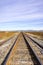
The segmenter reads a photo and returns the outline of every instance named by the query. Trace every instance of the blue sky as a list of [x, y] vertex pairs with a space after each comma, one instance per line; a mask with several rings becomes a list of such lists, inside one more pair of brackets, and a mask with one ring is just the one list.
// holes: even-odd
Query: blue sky
[[43, 0], [0, 0], [0, 30], [43, 30]]

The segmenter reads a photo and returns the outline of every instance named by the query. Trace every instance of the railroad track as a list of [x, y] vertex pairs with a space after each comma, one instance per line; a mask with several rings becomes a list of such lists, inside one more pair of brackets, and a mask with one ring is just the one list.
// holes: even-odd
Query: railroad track
[[[15, 43], [15, 46], [14, 44], [9, 52], [11, 52], [6, 56], [8, 57], [4, 59], [4, 63], [3, 61], [1, 65], [42, 65], [42, 61], [41, 63], [38, 57], [38, 54], [37, 56], [35, 52], [39, 53], [39, 51], [36, 47], [38, 46], [35, 45], [31, 43], [33, 43], [32, 40], [30, 44], [30, 39], [25, 35], [22, 33], [20, 33], [18, 38], [17, 39]], [[35, 51], [33, 50], [35, 47]], [[32, 45], [31, 46], [31, 44], [32, 44]], [[39, 54], [39, 55], [40, 55], [41, 54]], [[41, 58], [41, 57], [40, 56], [40, 58]]]
[[24, 34], [28, 37], [35, 43], [40, 47], [43, 49], [43, 45], [40, 43], [39, 43], [29, 36], [30, 35]]
[[31, 41], [35, 43], [35, 45], [39, 48], [41, 53], [43, 54], [43, 44], [39, 42], [38, 42], [32, 38], [28, 35], [24, 33]]
[[[6, 44], [10, 43], [9, 47], [7, 46], [8, 49], [7, 50], [5, 45], [5, 50], [3, 50], [3, 52], [1, 53], [3, 53], [1, 57], [0, 55], [1, 59], [0, 60], [2, 59], [2, 62], [1, 60], [0, 65], [5, 65], [7, 59], [8, 59], [10, 52], [11, 54], [12, 49], [15, 44], [16, 41], [19, 36], [19, 34], [15, 35], [12, 39], [10, 39], [7, 41], [5, 41]], [[5, 56], [4, 54], [5, 52]]]
[[39, 43], [36, 42], [38, 41], [36, 41], [31, 38], [26, 34], [24, 34], [25, 39], [26, 39], [33, 51], [37, 58], [40, 63], [40, 65], [43, 65], [43, 47], [42, 49], [43, 45], [42, 47]]

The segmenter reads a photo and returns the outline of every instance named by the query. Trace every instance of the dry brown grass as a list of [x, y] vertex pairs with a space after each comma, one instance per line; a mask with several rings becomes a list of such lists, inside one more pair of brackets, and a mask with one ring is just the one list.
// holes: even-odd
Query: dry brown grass
[[42, 40], [43, 40], [43, 32], [27, 32], [28, 34], [32, 34], [38, 38]]
[[3, 39], [5, 39], [11, 36], [15, 33], [17, 32], [13, 32], [3, 31], [4, 32], [0, 32], [0, 40]]

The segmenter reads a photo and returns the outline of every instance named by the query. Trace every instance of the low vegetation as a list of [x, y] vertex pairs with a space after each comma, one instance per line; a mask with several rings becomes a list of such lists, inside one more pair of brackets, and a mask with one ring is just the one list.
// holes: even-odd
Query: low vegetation
[[13, 35], [15, 32], [14, 32], [2, 31], [4, 32], [0, 32], [0, 40], [3, 39], [5, 39]]
[[42, 40], [43, 40], [43, 32], [39, 31], [41, 32], [35, 32], [37, 31], [34, 32], [33, 30], [32, 32], [28, 32], [26, 33], [32, 34], [38, 38]]

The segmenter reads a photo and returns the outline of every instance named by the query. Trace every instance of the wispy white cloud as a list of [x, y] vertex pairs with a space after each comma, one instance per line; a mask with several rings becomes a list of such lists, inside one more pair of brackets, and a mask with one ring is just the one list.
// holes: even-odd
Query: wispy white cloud
[[22, 15], [16, 16], [9, 14], [11, 16], [5, 15], [2, 17], [0, 17], [0, 22], [4, 22], [11, 21], [20, 21], [24, 20], [24, 21], [28, 19], [29, 21], [37, 19], [43, 19], [43, 14], [40, 14], [36, 13], [38, 14], [34, 14], [28, 15], [29, 14], [25, 15]]
[[[43, 0], [7, 0], [7, 1], [6, 0], [0, 0], [0, 22], [10, 22], [11, 21], [11, 22], [14, 21], [15, 22], [15, 21], [25, 21], [28, 20], [28, 22], [34, 20], [32, 23], [32, 26], [33, 24], [38, 24], [39, 23], [39, 21], [38, 21], [39, 19], [43, 19]], [[37, 21], [35, 21], [36, 19]], [[40, 22], [41, 23], [41, 21]], [[35, 22], [34, 21], [35, 21]], [[31, 22], [30, 22], [31, 23]], [[42, 24], [43, 24], [43, 23]], [[31, 25], [31, 24], [30, 24]], [[27, 26], [27, 25], [26, 25]]]

